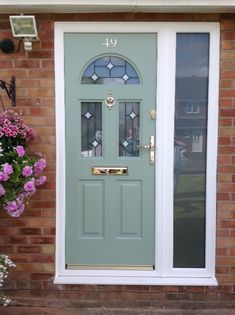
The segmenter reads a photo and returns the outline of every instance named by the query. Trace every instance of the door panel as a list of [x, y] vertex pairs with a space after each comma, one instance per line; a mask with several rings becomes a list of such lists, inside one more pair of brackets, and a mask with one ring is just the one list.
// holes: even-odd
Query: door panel
[[79, 193], [78, 191], [79, 198], [78, 209], [82, 209], [79, 212], [79, 222], [78, 220], [79, 228], [79, 238], [100, 237], [104, 237], [104, 183], [101, 179], [100, 181], [79, 181]]
[[120, 236], [118, 237], [126, 238], [124, 237], [131, 238], [142, 238], [142, 219], [141, 221], [142, 213], [142, 181], [118, 181], [120, 195], [119, 199], [120, 203], [118, 206], [120, 209]]
[[[156, 82], [156, 34], [108, 34], [65, 34], [65, 85], [66, 105], [65, 109], [66, 119], [66, 265], [71, 266], [88, 265], [137, 266], [154, 266], [154, 220], [154, 165], [149, 164], [149, 149], [138, 148], [140, 144], [149, 144], [149, 137], [155, 135], [155, 120], [150, 118], [149, 112], [155, 108]], [[120, 175], [114, 175], [113, 171], [106, 171], [99, 175], [94, 175], [93, 167], [104, 168], [118, 168], [123, 167], [127, 169], [127, 173]], [[109, 96], [114, 98], [114, 105], [109, 108], [107, 104]], [[107, 38], [110, 46], [106, 48]]]

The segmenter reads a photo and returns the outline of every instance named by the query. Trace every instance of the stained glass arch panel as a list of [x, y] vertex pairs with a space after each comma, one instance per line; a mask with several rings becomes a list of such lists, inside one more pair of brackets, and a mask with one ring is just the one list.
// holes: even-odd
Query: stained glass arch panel
[[93, 84], [106, 85], [110, 84], [131, 85], [140, 84], [140, 79], [138, 74], [134, 67], [126, 60], [118, 56], [115, 56], [103, 56], [96, 59], [90, 63], [88, 65], [85, 69], [82, 75], [81, 84]]

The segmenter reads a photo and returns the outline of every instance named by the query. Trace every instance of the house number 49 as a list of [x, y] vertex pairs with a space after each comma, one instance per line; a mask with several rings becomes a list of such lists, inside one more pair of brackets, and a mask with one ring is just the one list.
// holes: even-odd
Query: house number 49
[[104, 41], [103, 46], [107, 47], [108, 48], [112, 48], [116, 46], [117, 44], [117, 40], [114, 36], [114, 38], [109, 38], [108, 36], [105, 40], [105, 43]]

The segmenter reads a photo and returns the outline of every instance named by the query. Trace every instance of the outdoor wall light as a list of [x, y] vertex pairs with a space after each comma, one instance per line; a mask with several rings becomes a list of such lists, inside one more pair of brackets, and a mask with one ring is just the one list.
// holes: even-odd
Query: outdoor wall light
[[18, 16], [11, 16], [9, 17], [13, 36], [20, 39], [19, 42], [18, 47], [15, 51], [14, 43], [12, 40], [7, 38], [0, 41], [0, 49], [1, 49], [3, 53], [14, 53], [19, 51], [21, 41], [23, 40], [24, 44], [24, 49], [27, 50], [31, 50], [32, 48], [32, 41], [36, 41], [39, 40], [38, 35], [35, 18], [35, 16], [28, 16], [20, 15]]
[[25, 50], [31, 50], [32, 48], [32, 41], [40, 40], [38, 38], [38, 34], [36, 24], [35, 16], [29, 16], [19, 15], [17, 16], [9, 16], [13, 36], [17, 38], [23, 39], [24, 43], [24, 46]]

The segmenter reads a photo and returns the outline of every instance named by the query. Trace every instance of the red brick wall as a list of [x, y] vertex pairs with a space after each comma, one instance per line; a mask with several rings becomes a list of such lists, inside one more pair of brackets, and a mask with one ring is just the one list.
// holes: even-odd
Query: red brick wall
[[[0, 220], [0, 252], [8, 254], [17, 265], [16, 269], [10, 273], [8, 284], [9, 294], [16, 300], [16, 304], [20, 304], [44, 306], [80, 306], [111, 305], [184, 307], [235, 307], [235, 154], [235, 15], [204, 14], [137, 14], [131, 13], [111, 14], [87, 14], [37, 15], [40, 41], [33, 44], [34, 48], [29, 52], [25, 52], [21, 47], [20, 52], [8, 55], [0, 52], [0, 79], [8, 81], [13, 74], [17, 77], [17, 111], [21, 110], [25, 121], [37, 130], [38, 136], [31, 147], [31, 151], [41, 151], [49, 163], [46, 172], [48, 181], [36, 194], [24, 214], [19, 218], [10, 218], [2, 212]], [[98, 20], [161, 21], [221, 21], [221, 68], [218, 173], [217, 258], [216, 270], [219, 287], [141, 286], [63, 285], [53, 285], [55, 242], [55, 120], [53, 40], [53, 24], [55, 20], [60, 21]], [[0, 38], [12, 37], [9, 27], [8, 15], [0, 15]], [[10, 105], [8, 99], [0, 92], [6, 107]]]

